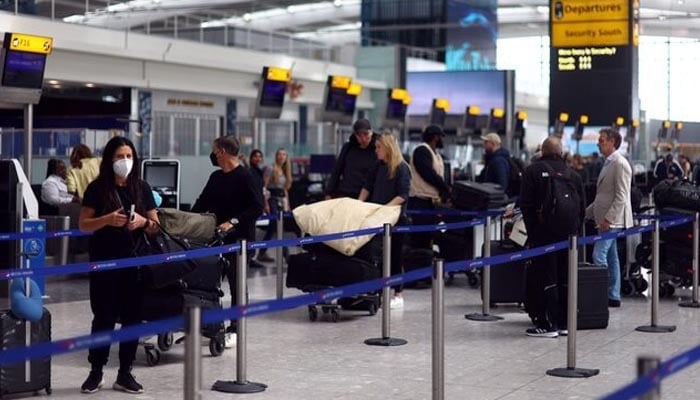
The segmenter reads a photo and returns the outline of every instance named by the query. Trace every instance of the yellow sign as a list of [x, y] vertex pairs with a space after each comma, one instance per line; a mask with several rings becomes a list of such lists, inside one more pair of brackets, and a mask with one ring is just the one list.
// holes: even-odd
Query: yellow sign
[[36, 36], [24, 34], [12, 33], [10, 37], [9, 45], [9, 49], [21, 52], [27, 52], [43, 54], [50, 54], [52, 50], [53, 39], [49, 37]]
[[492, 117], [497, 118], [503, 118], [505, 114], [505, 113], [504, 109], [500, 108], [493, 108], [491, 112]]
[[408, 92], [404, 89], [392, 89], [391, 92], [391, 96], [390, 96], [392, 100], [403, 100], [408, 96]]
[[567, 113], [563, 113], [563, 112], [559, 114], [559, 121], [564, 122], [568, 122], [569, 118], [569, 114]]
[[596, 21], [629, 20], [629, 0], [550, 0], [550, 17], [553, 24], [575, 22]]
[[516, 115], [516, 118], [519, 120], [526, 120], [528, 115], [527, 112], [523, 111], [518, 111]]
[[626, 120], [622, 117], [617, 117], [615, 123], [619, 126], [623, 126], [625, 121]]
[[402, 102], [404, 105], [408, 105], [412, 102], [412, 98], [411, 97], [407, 92], [406, 95], [403, 99]]
[[557, 47], [607, 46], [625, 45], [629, 44], [629, 33], [627, 21], [607, 21], [605, 22], [593, 22], [562, 24], [552, 24], [552, 46]]
[[469, 115], [473, 115], [476, 116], [480, 115], [481, 111], [479, 106], [468, 106], [467, 108], [467, 112]]
[[361, 84], [355, 83], [351, 83], [346, 92], [346, 93], [350, 95], [359, 96], [363, 90], [363, 86]]
[[448, 99], [442, 98], [439, 98], [435, 99], [435, 107], [442, 110], [447, 111], [449, 111], [450, 107], [450, 104]]
[[291, 74], [289, 69], [274, 67], [267, 67], [267, 79], [272, 81], [287, 82], [291, 81]]
[[331, 87], [334, 88], [347, 89], [349, 88], [351, 83], [351, 79], [350, 77], [342, 76], [332, 76], [331, 83]]
[[587, 125], [589, 121], [589, 116], [584, 114], [585, 115], [580, 115], [579, 119], [579, 123], [585, 125]]

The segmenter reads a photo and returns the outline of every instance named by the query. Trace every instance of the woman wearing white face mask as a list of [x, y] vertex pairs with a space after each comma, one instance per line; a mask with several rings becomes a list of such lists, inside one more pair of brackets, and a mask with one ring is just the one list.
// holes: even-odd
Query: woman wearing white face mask
[[[133, 244], [142, 229], [151, 234], [158, 232], [158, 219], [150, 186], [139, 178], [139, 161], [133, 143], [125, 137], [114, 137], [105, 145], [98, 178], [85, 189], [80, 215], [79, 226], [82, 231], [91, 232], [89, 248], [90, 261], [96, 261], [127, 258], [131, 257]], [[141, 290], [136, 267], [108, 271], [92, 272], [90, 276], [90, 301], [93, 314], [91, 333], [113, 329], [118, 319], [123, 327], [140, 323]], [[120, 367], [113, 389], [131, 393], [142, 393], [143, 389], [130, 372], [138, 345], [137, 340], [120, 343], [119, 353]], [[103, 367], [107, 362], [109, 350], [108, 346], [90, 349], [88, 359], [91, 365], [91, 372], [81, 387], [82, 393], [93, 393], [99, 390], [103, 383]], [[133, 204], [134, 213], [128, 217]]]

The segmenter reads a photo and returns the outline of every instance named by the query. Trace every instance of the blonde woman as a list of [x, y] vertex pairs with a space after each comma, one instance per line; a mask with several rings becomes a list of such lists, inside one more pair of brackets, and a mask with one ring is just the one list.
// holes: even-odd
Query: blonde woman
[[[289, 207], [288, 198], [288, 192], [292, 185], [291, 164], [289, 160], [288, 152], [283, 148], [279, 148], [275, 155], [275, 161], [272, 167], [267, 186], [270, 196], [268, 200], [269, 212], [276, 216], [280, 209], [288, 211]], [[276, 231], [278, 221], [273, 219], [269, 221], [268, 227], [262, 241], [267, 241], [271, 239]], [[274, 258], [268, 255], [264, 249], [258, 253], [257, 260], [263, 262], [269, 262], [274, 261]]]
[[[404, 160], [395, 137], [390, 133], [385, 132], [380, 135], [375, 144], [375, 151], [379, 162], [369, 172], [359, 196], [358, 200], [387, 205], [400, 205], [402, 209], [399, 224], [403, 224], [405, 220], [406, 205], [409, 194], [411, 177], [409, 167]], [[403, 235], [395, 233], [392, 237], [391, 262], [393, 275], [402, 273], [401, 252], [403, 241]], [[394, 296], [391, 301], [391, 308], [396, 309], [403, 307], [402, 287], [395, 287]]]

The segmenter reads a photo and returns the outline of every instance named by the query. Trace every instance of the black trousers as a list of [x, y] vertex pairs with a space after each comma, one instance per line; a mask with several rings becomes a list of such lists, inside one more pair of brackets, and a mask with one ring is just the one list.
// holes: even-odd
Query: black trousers
[[[432, 232], [424, 232], [420, 233], [412, 233], [410, 237], [410, 244], [411, 248], [432, 249]], [[436, 210], [432, 200], [415, 197], [410, 197], [408, 200], [408, 210]], [[421, 225], [434, 224], [436, 221], [436, 216], [432, 215], [413, 215], [411, 218], [413, 225]]]
[[[544, 328], [566, 329], [567, 324], [568, 284], [568, 253], [565, 249], [556, 252], [543, 255], [532, 259], [532, 263], [527, 270], [527, 295], [526, 308], [535, 325]], [[531, 247], [538, 247], [562, 240], [551, 239], [553, 240], [539, 240], [533, 243]]]
[[[93, 314], [91, 333], [114, 329], [118, 320], [123, 328], [124, 327], [141, 323], [140, 311], [142, 307], [142, 289], [137, 268], [127, 268], [125, 269], [90, 273], [90, 303]], [[138, 340], [119, 342], [119, 353], [120, 369], [125, 370], [132, 366], [138, 346]], [[101, 347], [91, 348], [88, 355], [88, 360], [94, 369], [99, 369], [107, 363], [110, 349], [110, 345]]]

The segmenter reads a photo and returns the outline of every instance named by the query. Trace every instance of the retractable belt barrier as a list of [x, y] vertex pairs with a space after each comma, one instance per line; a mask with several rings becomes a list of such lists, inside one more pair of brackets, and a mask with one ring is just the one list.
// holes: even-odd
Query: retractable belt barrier
[[[405, 273], [339, 287], [335, 287], [279, 300], [270, 300], [218, 310], [206, 310], [202, 316], [203, 323], [213, 323], [274, 312], [377, 290], [386, 286], [392, 286], [429, 277], [432, 273], [432, 267], [428, 266]], [[132, 340], [162, 332], [180, 330], [184, 325], [184, 317], [180, 316], [123, 328], [115, 331], [107, 331], [60, 340], [54, 342], [37, 344], [31, 347], [7, 349], [0, 352], [0, 365], [12, 364], [28, 359], [48, 357], [54, 355], [82, 350], [111, 343]], [[617, 400], [630, 399], [649, 390], [661, 380], [700, 360], [700, 345], [665, 362], [655, 371], [605, 397], [604, 400]], [[240, 244], [164, 255], [141, 257], [130, 260], [117, 260], [94, 264], [84, 264], [35, 270], [29, 269], [29, 274], [15, 274], [3, 270], [0, 278], [5, 279], [36, 274], [54, 275], [46, 271], [55, 270], [65, 274], [64, 269], [80, 266], [89, 270], [113, 269], [136, 265], [143, 265], [143, 261], [164, 262], [164, 257], [170, 260], [199, 257], [203, 254], [218, 254], [224, 251], [240, 251]], [[479, 268], [485, 265], [496, 265], [519, 259], [526, 259], [567, 248], [568, 242], [562, 241], [531, 249], [474, 260], [457, 261], [445, 264], [445, 272]], [[384, 228], [372, 228], [357, 231], [295, 239], [270, 241], [262, 244], [271, 247], [290, 245], [300, 245], [363, 235], [380, 233]], [[484, 219], [457, 223], [407, 227], [395, 227], [395, 232], [421, 232], [432, 230], [459, 229], [484, 224]], [[653, 226], [643, 226], [616, 233], [597, 235], [581, 238], [579, 245], [597, 241], [634, 235], [653, 229]], [[672, 227], [693, 221], [692, 215], [661, 223], [659, 227]], [[248, 248], [264, 248], [254, 242]]]
[[700, 360], [700, 345], [675, 356], [664, 362], [656, 369], [645, 375], [633, 382], [601, 398], [601, 400], [627, 400], [636, 399], [640, 396], [648, 392], [658, 385], [662, 380], [684, 369]]

